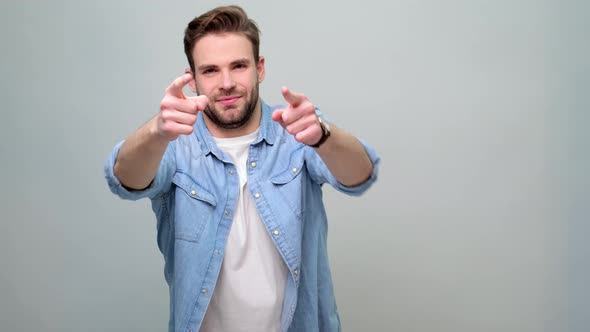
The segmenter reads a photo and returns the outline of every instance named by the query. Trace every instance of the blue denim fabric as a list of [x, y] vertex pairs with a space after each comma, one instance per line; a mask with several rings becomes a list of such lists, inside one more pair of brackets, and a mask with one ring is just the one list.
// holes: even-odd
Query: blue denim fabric
[[[157, 243], [165, 261], [164, 274], [170, 290], [170, 312], [169, 331], [198, 331], [215, 287], [224, 255], [225, 246], [239, 195], [239, 181], [236, 168], [229, 157], [219, 150], [199, 113], [193, 134], [180, 136], [169, 144], [155, 178], [147, 189], [139, 191], [126, 190], [112, 172], [122, 142], [118, 143], [105, 163], [105, 177], [112, 192], [124, 199], [135, 200], [149, 196], [157, 221]], [[281, 331], [339, 331], [340, 327], [327, 253], [327, 220], [322, 199], [322, 184], [328, 183], [338, 190], [350, 195], [360, 195], [373, 184], [377, 177], [379, 159], [373, 149], [362, 142], [374, 166], [371, 178], [359, 186], [345, 187], [337, 181], [317, 154], [312, 148], [298, 142], [270, 117], [273, 109], [263, 102], [259, 137], [249, 146], [248, 165], [248, 189], [251, 195], [260, 194], [259, 198], [255, 198], [256, 207], [269, 233], [288, 267], [289, 274], [282, 313]]]

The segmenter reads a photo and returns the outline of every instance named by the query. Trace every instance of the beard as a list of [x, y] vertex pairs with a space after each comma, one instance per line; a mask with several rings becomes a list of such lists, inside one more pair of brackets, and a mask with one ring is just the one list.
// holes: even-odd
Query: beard
[[[223, 105], [221, 110], [215, 107], [215, 100], [217, 96], [209, 96], [212, 100], [203, 111], [214, 124], [220, 128], [227, 129], [236, 129], [241, 127], [248, 123], [254, 112], [259, 98], [259, 84], [257, 83], [252, 89], [249, 94], [244, 94], [245, 102], [242, 108], [237, 110], [237, 116], [232, 117], [224, 116], [224, 115], [236, 106], [223, 107]], [[236, 93], [236, 90], [232, 90], [222, 95], [232, 95]]]

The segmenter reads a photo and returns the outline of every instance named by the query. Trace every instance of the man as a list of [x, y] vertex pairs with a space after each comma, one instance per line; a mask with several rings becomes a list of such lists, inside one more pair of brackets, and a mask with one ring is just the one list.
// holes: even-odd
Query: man
[[[259, 84], [265, 77], [265, 58], [259, 55], [259, 30], [240, 7], [230, 6], [213, 9], [190, 22], [185, 32], [184, 45], [190, 68], [167, 88], [158, 114], [124, 141], [118, 144], [105, 164], [107, 182], [114, 193], [125, 199], [150, 198], [157, 218], [159, 247], [165, 259], [165, 277], [170, 289], [170, 331], [334, 331], [340, 328], [329, 267], [326, 242], [327, 224], [322, 198], [321, 185], [327, 182], [338, 190], [351, 195], [361, 195], [376, 179], [379, 158], [371, 148], [343, 130], [327, 123], [309, 100], [302, 94], [281, 88], [287, 107], [273, 109], [259, 98]], [[186, 84], [198, 96], [188, 97], [182, 91]]]

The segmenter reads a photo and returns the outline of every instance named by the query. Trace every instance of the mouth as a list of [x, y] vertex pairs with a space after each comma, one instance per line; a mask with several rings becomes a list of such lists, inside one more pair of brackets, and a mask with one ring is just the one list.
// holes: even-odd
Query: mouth
[[225, 96], [217, 99], [216, 101], [224, 106], [230, 106], [235, 104], [241, 97], [242, 96]]

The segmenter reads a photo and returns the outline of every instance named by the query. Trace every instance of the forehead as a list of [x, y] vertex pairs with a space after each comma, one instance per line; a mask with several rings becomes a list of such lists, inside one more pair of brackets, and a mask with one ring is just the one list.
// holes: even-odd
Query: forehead
[[221, 65], [229, 63], [237, 59], [243, 59], [245, 58], [254, 61], [253, 48], [251, 42], [244, 35], [236, 33], [223, 33], [221, 34], [208, 34], [198, 40], [193, 49], [193, 60], [196, 66], [205, 65]]

